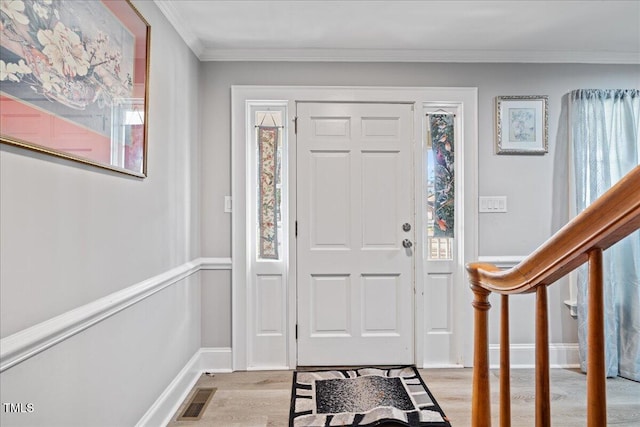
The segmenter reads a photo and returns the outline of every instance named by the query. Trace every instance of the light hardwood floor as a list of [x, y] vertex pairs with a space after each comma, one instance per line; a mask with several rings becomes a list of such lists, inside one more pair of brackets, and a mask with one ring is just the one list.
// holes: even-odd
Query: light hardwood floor
[[[222, 374], [203, 375], [195, 387], [213, 387], [218, 388], [200, 421], [170, 422], [169, 427], [204, 426], [241, 427], [288, 426], [288, 421], [292, 375], [292, 371], [256, 371]], [[426, 369], [419, 372], [454, 427], [470, 426], [471, 410], [470, 406], [472, 375], [472, 369]], [[562, 427], [584, 427], [586, 406], [586, 376], [576, 370], [551, 369], [551, 403], [552, 425]], [[608, 425], [613, 426], [640, 427], [640, 383], [619, 378], [607, 379]], [[512, 370], [512, 427], [526, 427], [534, 425], [534, 371], [529, 369]], [[497, 371], [492, 371], [491, 382], [493, 424], [498, 426], [498, 380]], [[183, 410], [182, 406], [172, 420]]]

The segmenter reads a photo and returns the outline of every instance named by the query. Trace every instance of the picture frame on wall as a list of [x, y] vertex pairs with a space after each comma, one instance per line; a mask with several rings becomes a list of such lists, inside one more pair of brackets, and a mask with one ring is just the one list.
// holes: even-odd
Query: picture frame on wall
[[548, 95], [532, 95], [528, 96], [496, 96], [496, 153], [502, 155], [507, 154], [542, 155], [548, 152]]
[[150, 47], [150, 26], [129, 0], [61, 0], [53, 2], [24, 0], [8, 4], [0, 17], [0, 125], [0, 142], [143, 178], [147, 172], [146, 156], [147, 150], [149, 57]]

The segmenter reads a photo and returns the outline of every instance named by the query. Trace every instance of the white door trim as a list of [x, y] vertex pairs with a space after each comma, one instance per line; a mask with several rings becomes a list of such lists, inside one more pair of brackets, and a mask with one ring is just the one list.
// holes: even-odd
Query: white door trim
[[[467, 290], [464, 264], [477, 258], [477, 235], [478, 157], [477, 88], [380, 87], [261, 86], [232, 86], [232, 194], [234, 202], [232, 220], [232, 346], [233, 370], [249, 370], [247, 350], [250, 337], [247, 332], [247, 318], [250, 294], [248, 296], [249, 266], [246, 243], [248, 225], [247, 214], [247, 162], [246, 107], [247, 101], [267, 100], [284, 102], [288, 105], [289, 121], [293, 118], [296, 101], [339, 102], [405, 102], [414, 104], [416, 117], [414, 121], [416, 139], [422, 137], [422, 123], [421, 116], [424, 103], [459, 103], [463, 111], [462, 133], [464, 144], [464, 173], [457, 176], [463, 184], [464, 193], [460, 195], [462, 199], [464, 221], [461, 225], [464, 240], [457, 272], [460, 284]], [[472, 296], [470, 292], [457, 292], [455, 303], [457, 317], [454, 322], [458, 327], [459, 359], [461, 365], [472, 366], [472, 325], [471, 306]], [[295, 369], [296, 363], [295, 321], [296, 317], [295, 258], [289, 258], [289, 285], [287, 289], [287, 360], [284, 367]], [[420, 368], [424, 363], [424, 317], [422, 313], [422, 298], [416, 298], [415, 331], [415, 361]], [[289, 217], [291, 257], [295, 257], [295, 236], [292, 229], [295, 218], [295, 210], [291, 208]], [[416, 295], [423, 296], [424, 284], [422, 274], [416, 274]], [[289, 182], [290, 206], [295, 206], [295, 179]], [[416, 252], [416, 268], [420, 273], [422, 252], [420, 246]], [[289, 141], [295, 141], [294, 126], [289, 126]], [[290, 144], [290, 159], [295, 159], [295, 144]], [[421, 156], [416, 155], [416, 167], [421, 167]], [[416, 193], [422, 190], [422, 182], [416, 182]], [[296, 177], [295, 169], [290, 169], [290, 177]], [[416, 180], [422, 179], [421, 173], [415, 173]], [[421, 194], [416, 194], [416, 201], [421, 200]]]

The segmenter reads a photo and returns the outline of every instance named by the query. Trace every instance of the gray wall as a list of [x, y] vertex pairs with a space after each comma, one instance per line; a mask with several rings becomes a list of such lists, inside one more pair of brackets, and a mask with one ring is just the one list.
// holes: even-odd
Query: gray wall
[[[562, 94], [579, 87], [640, 87], [640, 66], [490, 64], [240, 63], [199, 63], [152, 2], [139, 0], [134, 2], [152, 26], [149, 129], [148, 178], [141, 180], [4, 145], [0, 149], [0, 336], [4, 337], [115, 292], [198, 257], [231, 257], [230, 215], [223, 213], [223, 196], [230, 194], [231, 171], [230, 112], [230, 85], [239, 84], [413, 86], [473, 86], [479, 88], [479, 194], [509, 196], [509, 214], [480, 216], [480, 255], [526, 255], [552, 233], [553, 204], [555, 141]], [[0, 377], [2, 402], [33, 402], [37, 411], [29, 415], [1, 415], [1, 425], [134, 425], [200, 346], [228, 347], [231, 343], [230, 272], [209, 271], [198, 273], [56, 346], [4, 372]], [[496, 95], [550, 94], [550, 123], [551, 153], [541, 157], [500, 157], [493, 154], [493, 100]], [[575, 325], [560, 305], [567, 291], [559, 286], [551, 291], [552, 321], [551, 341], [575, 342]], [[513, 331], [516, 342], [533, 342], [528, 331]]]
[[[0, 320], [2, 338], [147, 279], [200, 256], [199, 77], [199, 63], [152, 1], [135, 1], [136, 6], [152, 26], [149, 123], [148, 178], [139, 179], [4, 145], [0, 145], [0, 234]], [[33, 403], [36, 411], [31, 414], [10, 414], [0, 412], [1, 425], [94, 426], [122, 426], [135, 424], [201, 345], [200, 276], [196, 274], [172, 286], [34, 357], [4, 372], [0, 377], [2, 402]]]
[[[231, 182], [230, 157], [231, 145], [230, 85], [442, 86], [479, 88], [479, 195], [507, 195], [509, 212], [505, 214], [481, 214], [479, 220], [479, 255], [527, 255], [552, 234], [552, 216], [565, 207], [553, 202], [554, 186], [566, 184], [555, 179], [556, 137], [563, 95], [576, 88], [617, 88], [640, 87], [640, 67], [636, 65], [486, 64], [369, 63], [211, 63], [202, 64], [201, 84], [202, 102], [202, 191], [203, 225], [202, 246], [204, 256], [229, 257], [231, 252], [230, 217], [223, 213], [223, 196], [230, 194]], [[539, 95], [549, 95], [549, 125], [550, 153], [544, 156], [498, 156], [494, 154], [494, 98], [500, 95]], [[569, 297], [566, 283], [560, 283], [550, 289], [551, 342], [577, 343], [576, 326], [561, 302]], [[530, 296], [512, 298], [512, 316], [522, 316], [521, 327], [512, 328], [514, 343], [533, 343], [533, 311]], [[205, 339], [229, 346], [229, 324], [209, 330]], [[227, 311], [231, 300], [221, 298], [203, 305], [203, 310]]]

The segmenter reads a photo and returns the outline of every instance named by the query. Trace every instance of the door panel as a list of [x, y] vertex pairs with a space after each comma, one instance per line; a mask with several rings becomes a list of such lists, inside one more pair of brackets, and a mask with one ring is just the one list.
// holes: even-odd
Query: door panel
[[376, 335], [398, 335], [398, 316], [403, 309], [397, 305], [400, 301], [401, 283], [399, 279], [399, 275], [366, 275], [362, 277], [362, 286], [361, 290], [363, 295], [362, 302], [363, 311], [362, 334], [371, 336]]
[[256, 280], [256, 290], [255, 288], [256, 300], [255, 314], [256, 320], [256, 332], [258, 336], [273, 335], [283, 335], [285, 323], [284, 309], [285, 291], [282, 275], [257, 275]]
[[396, 189], [399, 185], [400, 153], [394, 153], [364, 152], [362, 156], [362, 208], [364, 215], [362, 219], [362, 226], [363, 248], [368, 249], [384, 248], [397, 249], [399, 244], [398, 237], [398, 227], [399, 221], [397, 208], [398, 204]]
[[346, 275], [322, 276], [314, 275], [312, 278], [312, 292], [310, 304], [311, 329], [311, 335], [318, 337], [324, 335], [330, 336], [340, 335], [349, 336], [351, 332], [350, 329], [350, 312], [351, 302], [350, 298], [351, 290], [350, 277]]
[[413, 251], [402, 246], [403, 240], [414, 241], [414, 231], [403, 231], [402, 224], [414, 222], [412, 135], [413, 108], [405, 104], [298, 103], [297, 164], [297, 210], [298, 232], [297, 248], [298, 324], [298, 365], [340, 365], [413, 363], [413, 311], [414, 268]]
[[350, 236], [348, 232], [351, 226], [349, 213], [351, 209], [350, 178], [351, 180], [349, 153], [310, 152], [311, 167], [309, 179], [310, 183], [311, 221], [309, 225], [313, 240], [311, 244], [315, 251], [323, 248], [346, 249], [350, 248]]

